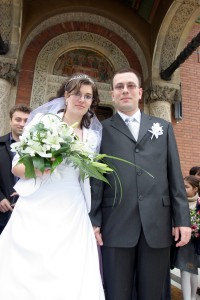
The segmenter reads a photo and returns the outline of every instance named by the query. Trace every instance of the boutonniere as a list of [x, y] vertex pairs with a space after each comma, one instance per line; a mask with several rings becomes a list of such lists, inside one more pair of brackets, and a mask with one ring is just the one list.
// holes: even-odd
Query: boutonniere
[[151, 139], [153, 139], [154, 135], [157, 140], [159, 136], [163, 134], [163, 130], [161, 125], [158, 123], [153, 123], [153, 126], [148, 131], [152, 133]]

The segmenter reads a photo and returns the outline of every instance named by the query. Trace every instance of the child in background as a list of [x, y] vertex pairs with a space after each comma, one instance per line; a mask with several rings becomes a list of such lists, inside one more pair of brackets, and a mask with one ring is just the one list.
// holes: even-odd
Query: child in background
[[195, 166], [191, 168], [189, 172], [189, 175], [193, 175], [199, 179], [200, 181], [200, 166]]
[[[175, 265], [180, 270], [181, 274], [181, 284], [183, 295], [183, 300], [196, 300], [196, 294], [198, 283], [198, 256], [195, 252], [194, 244], [193, 244], [192, 240], [185, 246], [178, 249], [177, 255], [177, 259]], [[199, 191], [200, 187], [198, 178], [192, 175], [189, 175], [184, 178], [185, 187], [188, 201], [189, 205], [190, 211], [196, 211], [199, 200]]]

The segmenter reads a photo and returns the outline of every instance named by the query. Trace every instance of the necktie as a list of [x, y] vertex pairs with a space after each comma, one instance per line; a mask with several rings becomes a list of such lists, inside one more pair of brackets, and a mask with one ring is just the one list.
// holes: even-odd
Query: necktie
[[138, 137], [139, 129], [139, 123], [134, 119], [127, 118], [125, 121], [125, 122], [132, 134], [135, 140], [137, 141]]

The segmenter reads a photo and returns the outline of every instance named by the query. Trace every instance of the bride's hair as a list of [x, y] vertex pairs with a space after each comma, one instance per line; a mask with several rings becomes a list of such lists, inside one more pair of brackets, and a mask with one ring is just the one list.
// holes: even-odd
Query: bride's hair
[[[100, 101], [98, 91], [95, 83], [88, 75], [82, 74], [77, 73], [77, 74], [72, 75], [67, 81], [65, 84], [65, 91], [69, 94], [72, 92], [77, 93], [79, 92], [82, 85], [89, 85], [92, 87], [93, 99], [90, 108], [87, 113], [83, 116], [81, 123], [81, 129], [84, 125], [84, 127], [89, 128], [91, 121], [92, 117], [94, 116], [95, 110], [97, 107]], [[66, 107], [65, 112], [67, 108], [68, 107]]]

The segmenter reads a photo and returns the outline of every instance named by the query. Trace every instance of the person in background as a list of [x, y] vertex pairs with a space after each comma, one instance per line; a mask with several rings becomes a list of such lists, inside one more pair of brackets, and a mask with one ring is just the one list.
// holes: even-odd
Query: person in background
[[200, 167], [199, 166], [195, 166], [191, 168], [189, 172], [190, 175], [194, 175], [195, 176], [200, 180]]
[[7, 134], [1, 137], [0, 138], [0, 233], [2, 232], [7, 223], [11, 213], [13, 209], [13, 205], [16, 201], [17, 197], [13, 188], [16, 182], [17, 178], [11, 173], [12, 165], [13, 154], [10, 149], [10, 145], [14, 142], [19, 141], [19, 137], [22, 133], [24, 127], [31, 111], [31, 108], [23, 104], [19, 104], [14, 106], [10, 110], [9, 114], [10, 118], [10, 123], [11, 131]]
[[[124, 159], [137, 165], [136, 167], [110, 158], [109, 162], [115, 170], [121, 184], [116, 186], [116, 181], [112, 175], [107, 176], [110, 185], [105, 185], [97, 180], [91, 180], [92, 188], [92, 207], [90, 215], [97, 241], [102, 248], [103, 271], [106, 300], [131, 300], [134, 287], [134, 276], [136, 276], [136, 292], [139, 300], [160, 300], [169, 262], [170, 247], [173, 239], [172, 232], [172, 221], [175, 225], [174, 233], [176, 246], [185, 246], [190, 239], [191, 233], [189, 209], [183, 182], [176, 142], [171, 124], [165, 120], [147, 115], [140, 111], [138, 103], [142, 97], [141, 78], [133, 69], [123, 69], [115, 72], [112, 83], [112, 99], [115, 105], [117, 112], [114, 116], [102, 122], [103, 127], [101, 148], [101, 152]], [[153, 177], [145, 172], [149, 172]]]
[[[196, 300], [196, 294], [198, 283], [198, 256], [195, 250], [194, 244], [192, 240], [186, 245], [178, 250], [175, 265], [176, 268], [180, 269], [181, 277], [181, 285], [183, 296], [183, 300]], [[184, 182], [188, 201], [190, 210], [191, 211], [197, 210], [197, 203], [199, 199], [199, 180], [193, 175], [189, 175], [184, 178]]]
[[[200, 166], [195, 166], [191, 168], [189, 172], [190, 175], [194, 175], [196, 177], [200, 180]], [[197, 290], [197, 294], [200, 295], [200, 287], [198, 287]], [[200, 203], [197, 203], [197, 208], [199, 211], [200, 207]]]

